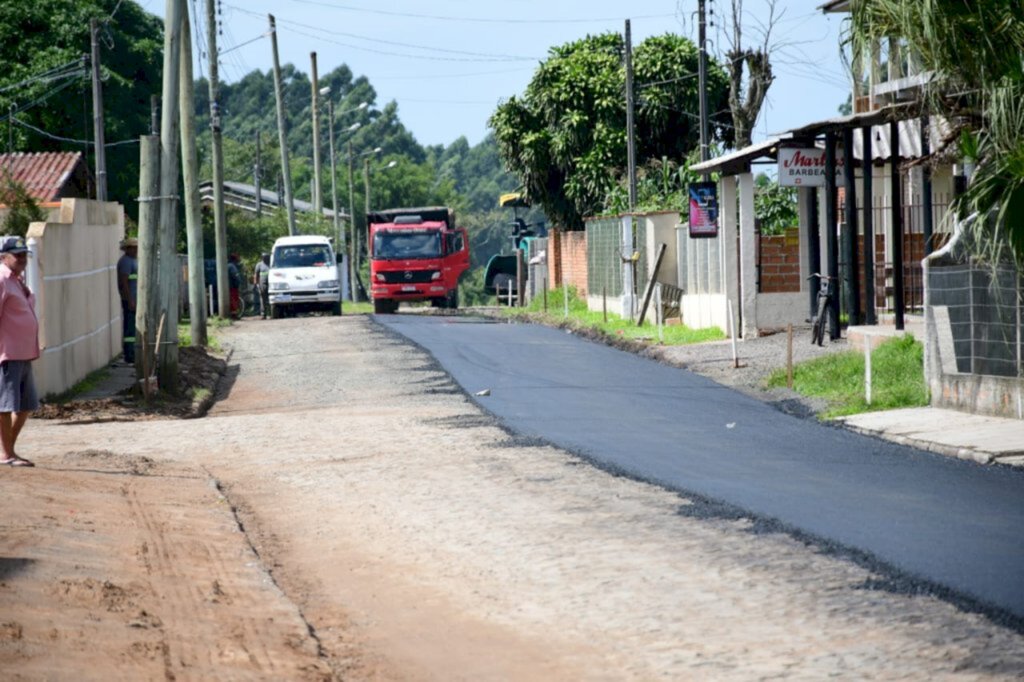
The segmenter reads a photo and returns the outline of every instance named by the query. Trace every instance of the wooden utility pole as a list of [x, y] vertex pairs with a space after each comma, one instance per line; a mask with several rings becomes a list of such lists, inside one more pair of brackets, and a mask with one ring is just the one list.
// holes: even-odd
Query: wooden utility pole
[[91, 46], [91, 64], [94, 134], [96, 178], [96, 200], [101, 201], [107, 201], [107, 177], [105, 159], [105, 142], [103, 101], [102, 86], [100, 74], [100, 55], [98, 35], [99, 28], [96, 18], [90, 20]]
[[631, 30], [630, 20], [626, 19], [625, 24], [625, 72], [626, 82], [625, 86], [626, 104], [628, 191], [629, 210], [634, 211], [637, 197], [634, 116], [633, 70], [632, 65]]
[[219, 111], [219, 51], [217, 45], [217, 24], [214, 0], [206, 0], [206, 20], [210, 75], [209, 80], [210, 122], [211, 127], [214, 205], [216, 277], [217, 301], [219, 316], [223, 319], [227, 319], [230, 313], [230, 292], [229, 288], [226, 220], [223, 191], [223, 155], [221, 139], [221, 123]]
[[138, 245], [138, 272], [136, 306], [136, 377], [145, 378], [145, 372], [150, 372], [155, 364], [155, 336], [160, 307], [157, 273], [157, 254], [159, 215], [160, 207], [158, 197], [160, 189], [159, 175], [160, 167], [160, 137], [153, 134], [140, 137], [140, 163]]
[[318, 221], [322, 216], [322, 182], [320, 152], [319, 100], [319, 90], [316, 52], [311, 52], [312, 119], [314, 177], [313, 182], [313, 210]]
[[167, 0], [165, 12], [162, 109], [161, 126], [160, 204], [158, 274], [161, 314], [167, 332], [166, 341], [158, 340], [157, 363], [157, 374], [160, 389], [172, 394], [177, 393], [178, 365], [177, 329], [178, 313], [178, 260], [177, 256], [179, 159], [178, 154], [179, 129], [178, 103], [180, 82], [178, 72], [180, 61], [183, 0]]
[[351, 139], [348, 141], [347, 148], [349, 197], [350, 219], [349, 261], [350, 275], [351, 301], [355, 302], [358, 301], [356, 270], [356, 259], [358, 238], [356, 224], [354, 209], [354, 188], [353, 171], [354, 159]]
[[274, 78], [278, 127], [281, 161], [285, 199], [288, 219], [289, 235], [293, 236], [297, 234], [292, 188], [287, 141], [287, 132], [284, 112], [283, 95], [277, 41], [275, 20], [273, 15], [268, 15], [272, 43]]
[[188, 256], [189, 315], [192, 346], [205, 347], [207, 342], [204, 266], [204, 256], [199, 188], [199, 167], [196, 143], [191, 27], [188, 11], [183, 11], [182, 16], [182, 43], [180, 67], [180, 100], [183, 177]]

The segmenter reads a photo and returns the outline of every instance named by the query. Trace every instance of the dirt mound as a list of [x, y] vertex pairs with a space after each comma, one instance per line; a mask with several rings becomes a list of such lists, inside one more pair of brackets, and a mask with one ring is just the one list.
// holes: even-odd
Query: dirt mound
[[224, 375], [227, 365], [226, 359], [209, 353], [205, 349], [193, 347], [181, 347], [179, 351], [179, 391], [176, 396], [161, 392], [145, 401], [140, 389], [133, 388], [108, 398], [43, 403], [32, 418], [80, 422], [127, 421], [169, 418], [192, 418], [202, 416], [212, 403], [220, 377]]

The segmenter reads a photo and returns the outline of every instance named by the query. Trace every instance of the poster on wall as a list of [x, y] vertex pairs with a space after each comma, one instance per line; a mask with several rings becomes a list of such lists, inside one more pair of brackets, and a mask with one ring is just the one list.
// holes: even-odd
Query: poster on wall
[[698, 182], [689, 184], [689, 238], [717, 237], [718, 231], [718, 213], [717, 182]]

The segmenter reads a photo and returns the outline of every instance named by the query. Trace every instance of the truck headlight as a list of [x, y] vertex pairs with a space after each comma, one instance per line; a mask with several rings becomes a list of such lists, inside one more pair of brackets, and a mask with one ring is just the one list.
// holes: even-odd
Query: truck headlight
[[271, 282], [270, 285], [270, 291], [276, 291], [289, 290], [290, 288], [288, 282]]
[[317, 284], [318, 289], [324, 289], [339, 288], [339, 281], [335, 279], [331, 280], [325, 280], [321, 281]]
[[441, 278], [441, 274], [443, 274], [439, 271], [435, 271], [432, 273], [431, 280], [434, 281], [438, 280]]
[[375, 275], [375, 279], [379, 282], [386, 282], [386, 276], [382, 273], [378, 273]]

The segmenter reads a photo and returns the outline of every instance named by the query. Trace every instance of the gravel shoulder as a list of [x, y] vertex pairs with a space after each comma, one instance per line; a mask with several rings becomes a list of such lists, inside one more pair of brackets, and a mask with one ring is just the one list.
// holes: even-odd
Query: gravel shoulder
[[[219, 399], [204, 419], [76, 424], [31, 421], [22, 438], [40, 471], [0, 472], [0, 494], [13, 501], [0, 538], [0, 668], [13, 679], [72, 678], [71, 670], [88, 670], [94, 677], [427, 680], [876, 679], [1008, 679], [1024, 675], [1024, 636], [931, 595], [908, 593], [892, 580], [844, 556], [680, 495], [601, 471], [556, 448], [521, 444], [472, 403], [429, 356], [378, 328], [367, 315], [242, 323], [226, 332], [233, 354]], [[68, 596], [48, 586], [71, 580], [132, 591], [133, 607], [121, 609], [93, 596], [85, 610], [68, 610]], [[676, 362], [719, 364], [719, 350]]]

